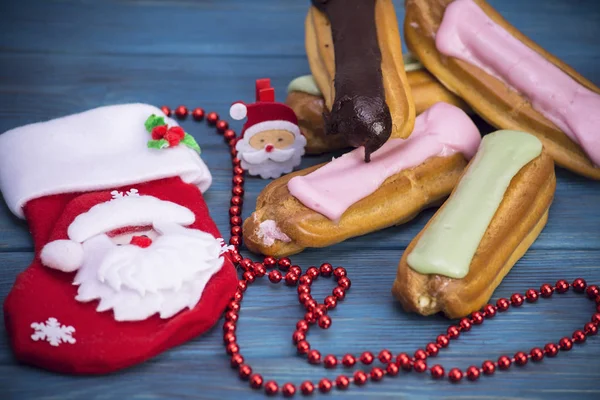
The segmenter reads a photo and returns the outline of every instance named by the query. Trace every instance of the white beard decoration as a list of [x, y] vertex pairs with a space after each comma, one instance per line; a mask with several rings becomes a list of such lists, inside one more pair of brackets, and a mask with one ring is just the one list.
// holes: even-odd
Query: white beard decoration
[[306, 139], [303, 135], [297, 135], [292, 145], [287, 148], [281, 149], [274, 148], [271, 152], [267, 152], [264, 148], [260, 149], [256, 149], [251, 146], [248, 138], [243, 138], [238, 141], [236, 145], [236, 149], [239, 153], [242, 168], [248, 171], [249, 174], [254, 176], [259, 175], [262, 179], [277, 178], [284, 174], [290, 173], [296, 166], [300, 165], [301, 159], [305, 153]]
[[198, 230], [186, 228], [171, 222], [154, 223], [154, 229], [161, 233], [147, 249], [132, 245], [117, 245], [105, 234], [94, 236], [83, 243], [83, 262], [72, 284], [79, 285], [76, 300], [82, 302], [100, 300], [97, 308], [98, 312], [113, 310], [115, 321], [142, 321], [157, 313], [164, 319], [169, 318], [187, 308], [192, 309], [198, 302], [206, 285], [212, 276], [221, 269], [224, 260], [221, 254], [221, 243], [211, 235]]

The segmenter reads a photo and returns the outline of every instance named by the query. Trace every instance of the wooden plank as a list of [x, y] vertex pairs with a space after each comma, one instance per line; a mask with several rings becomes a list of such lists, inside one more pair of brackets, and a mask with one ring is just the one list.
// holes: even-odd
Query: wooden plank
[[[105, 399], [109, 392], [122, 398], [194, 398], [211, 399], [262, 398], [262, 393], [251, 392], [229, 367], [221, 339], [220, 324], [206, 335], [168, 352], [143, 365], [107, 377], [75, 378], [56, 375], [31, 368], [15, 367], [4, 334], [0, 335], [0, 387], [8, 388], [10, 399]], [[421, 317], [404, 313], [389, 293], [401, 251], [387, 249], [367, 252], [350, 252], [346, 249], [333, 249], [324, 254], [307, 253], [295, 258], [304, 266], [320, 262], [325, 258], [335, 264], [346, 265], [353, 284], [346, 299], [332, 312], [333, 324], [329, 331], [315, 330], [310, 333], [310, 343], [324, 354], [359, 353], [366, 350], [378, 351], [384, 346], [393, 352], [410, 351], [425, 345], [446, 329], [449, 323], [444, 317]], [[561, 399], [568, 395], [578, 398], [599, 398], [600, 390], [597, 384], [600, 368], [600, 339], [592, 336], [583, 346], [577, 346], [570, 352], [534, 365], [513, 368], [508, 372], [500, 372], [476, 385], [466, 382], [456, 385], [435, 381], [413, 373], [347, 392], [349, 397], [440, 398], [472, 398], [469, 390], [476, 390], [478, 398], [516, 398], [535, 397], [542, 393], [545, 399]], [[514, 309], [464, 334], [431, 363], [439, 363], [447, 369], [456, 366], [461, 368], [506, 354], [511, 355], [558, 339], [583, 326], [593, 312], [593, 303], [579, 295], [569, 293]], [[295, 323], [304, 313], [297, 303], [295, 290], [281, 285], [274, 286], [262, 279], [246, 293], [238, 329], [238, 339], [245, 357], [264, 378], [300, 383], [300, 379], [317, 379], [322, 376], [334, 377], [343, 372], [341, 368], [331, 371], [309, 365], [296, 354], [290, 339]], [[600, 251], [543, 250], [528, 252], [506, 278], [494, 294], [495, 299], [563, 278], [585, 277], [590, 282], [600, 283]], [[4, 298], [17, 274], [31, 259], [31, 253], [0, 253], [0, 298]], [[314, 284], [313, 294], [318, 298], [326, 295], [333, 286], [331, 280]]]

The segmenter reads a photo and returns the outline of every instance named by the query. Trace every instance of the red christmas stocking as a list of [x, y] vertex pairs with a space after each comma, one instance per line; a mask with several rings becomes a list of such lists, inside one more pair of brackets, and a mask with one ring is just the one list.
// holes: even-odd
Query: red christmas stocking
[[211, 185], [210, 172], [197, 154], [199, 149], [193, 139], [155, 107], [141, 103], [98, 108], [79, 114], [14, 129], [0, 136], [0, 188], [9, 207], [16, 215], [28, 219], [35, 246], [35, 260], [17, 279], [4, 304], [5, 323], [15, 355], [22, 362], [64, 373], [95, 374], [112, 372], [138, 363], [201, 334], [215, 324], [236, 289], [237, 279], [228, 251], [209, 213], [201, 193]]

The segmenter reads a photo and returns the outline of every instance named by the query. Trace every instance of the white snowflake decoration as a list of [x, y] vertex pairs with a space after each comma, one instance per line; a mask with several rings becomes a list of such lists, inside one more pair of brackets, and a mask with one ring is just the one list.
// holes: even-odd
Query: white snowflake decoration
[[217, 240], [220, 246], [221, 246], [221, 250], [220, 255], [221, 255], [229, 251], [235, 250], [235, 247], [232, 245], [226, 245], [226, 244], [223, 238], [218, 238]]
[[75, 331], [74, 326], [61, 325], [56, 318], [50, 317], [46, 322], [36, 323], [32, 323], [31, 327], [36, 331], [31, 335], [31, 339], [35, 341], [42, 340], [46, 340], [52, 346], [59, 346], [60, 342], [65, 343], [74, 344], [77, 340], [71, 336]]
[[121, 198], [128, 197], [140, 196], [138, 190], [134, 188], [133, 188], [128, 191], [124, 193], [124, 192], [119, 191], [115, 190], [111, 191], [112, 198], [115, 199]]

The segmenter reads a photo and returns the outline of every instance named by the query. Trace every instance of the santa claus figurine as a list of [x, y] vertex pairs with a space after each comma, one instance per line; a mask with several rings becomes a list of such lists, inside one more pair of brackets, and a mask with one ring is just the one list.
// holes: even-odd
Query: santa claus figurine
[[237, 120], [247, 119], [236, 147], [242, 166], [251, 175], [257, 175], [264, 179], [277, 178], [284, 174], [289, 173], [301, 163], [301, 158], [305, 152], [306, 140], [299, 129], [296, 115], [291, 108], [284, 104], [275, 102], [274, 90], [270, 84], [270, 79], [258, 79], [256, 83], [256, 102], [251, 104], [236, 101], [230, 108], [230, 116]]
[[95, 374], [111, 372], [136, 364], [201, 334], [216, 322], [235, 292], [237, 275], [230, 258], [229, 251], [210, 216], [202, 194], [211, 185], [211, 174], [199, 155], [199, 148], [194, 139], [156, 107], [143, 104], [128, 104], [99, 108], [45, 122], [20, 127], [0, 135], [0, 189], [9, 208], [16, 216], [28, 219], [35, 246], [33, 263], [19, 275], [4, 304], [6, 327], [14, 353], [20, 361], [59, 372], [78, 374]]

